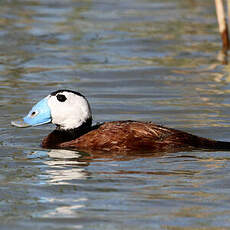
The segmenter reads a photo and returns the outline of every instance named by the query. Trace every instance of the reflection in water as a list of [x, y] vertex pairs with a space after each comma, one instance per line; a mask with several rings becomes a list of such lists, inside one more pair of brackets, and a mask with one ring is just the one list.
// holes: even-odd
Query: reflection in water
[[[76, 214], [77, 210], [85, 207], [85, 202], [86, 204], [87, 200], [86, 198], [82, 198], [73, 201], [71, 198], [70, 200], [66, 199], [63, 201], [69, 205], [66, 205], [60, 206], [54, 209], [52, 209], [43, 213], [38, 214], [37, 216], [44, 218], [62, 218], [64, 215], [66, 219], [67, 218], [76, 217]], [[45, 202], [52, 203], [59, 203], [62, 201], [59, 199], [46, 199]], [[80, 224], [79, 227], [82, 227]]]
[[94, 158], [78, 152], [53, 150], [49, 151], [38, 149], [41, 141], [54, 127], [46, 126], [20, 130], [10, 127], [10, 121], [25, 114], [34, 103], [50, 92], [63, 88], [78, 90], [87, 96], [92, 106], [95, 122], [127, 119], [151, 121], [170, 127], [177, 128], [202, 136], [214, 139], [229, 141], [229, 126], [230, 122], [229, 103], [229, 66], [222, 66], [217, 57], [221, 44], [217, 28], [214, 4], [212, 0], [200, 1], [193, 0], [185, 1], [177, 0], [155, 1], [128, 0], [118, 1], [80, 0], [76, 1], [13, 0], [1, 2], [0, 13], [0, 143], [0, 221], [2, 229], [84, 229], [166, 229], [170, 230], [213, 229], [229, 229], [230, 225], [229, 211], [230, 167], [229, 152], [188, 152], [154, 157], [144, 156], [98, 156]]
[[[63, 150], [54, 150], [46, 151], [44, 150], [32, 152], [26, 152], [27, 158], [34, 161], [41, 160], [42, 164], [43, 164], [41, 173], [37, 174], [37, 185], [39, 189], [43, 190], [47, 188], [52, 191], [50, 195], [46, 191], [44, 195], [43, 191], [38, 197], [39, 203], [44, 204], [48, 204], [49, 208], [44, 211], [40, 211], [33, 214], [33, 218], [48, 218], [53, 219], [61, 218], [65, 215], [65, 218], [76, 218], [76, 213], [78, 209], [84, 208], [86, 203], [88, 200], [84, 194], [78, 195], [73, 195], [78, 192], [79, 188], [78, 189], [79, 180], [85, 180], [89, 175], [85, 169], [85, 167], [89, 164], [78, 159], [81, 158], [81, 155], [75, 151]], [[65, 195], [68, 190], [68, 194], [73, 193], [69, 197]], [[81, 225], [76, 225], [77, 228], [81, 228]]]
[[[45, 151], [36, 151], [29, 154], [26, 156], [30, 159], [34, 159], [48, 157], [50, 158], [46, 161], [43, 161], [44, 165], [50, 166], [46, 168], [46, 175], [45, 177], [41, 176], [41, 182], [41, 183], [54, 184], [75, 184], [75, 180], [82, 179], [83, 179], [88, 176], [84, 169], [84, 167], [88, 165], [89, 164], [78, 159], [82, 157], [81, 156], [78, 152], [74, 151], [67, 150], [63, 150], [53, 149], [55, 150]], [[45, 178], [45, 182], [42, 182], [44, 180]]]

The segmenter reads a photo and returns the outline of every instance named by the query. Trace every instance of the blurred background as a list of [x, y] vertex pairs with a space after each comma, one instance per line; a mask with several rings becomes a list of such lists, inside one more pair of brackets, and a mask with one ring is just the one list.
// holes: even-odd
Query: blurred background
[[149, 121], [190, 132], [194, 134], [215, 139], [229, 141], [230, 117], [230, 83], [229, 65], [222, 65], [221, 56], [221, 43], [216, 16], [214, 0], [201, 1], [195, 0], [107, 0], [1, 0], [0, 5], [0, 190], [0, 229], [100, 229], [230, 229], [229, 214], [230, 185], [229, 156], [227, 152], [217, 152], [205, 153], [197, 152], [170, 154], [164, 157], [131, 159], [95, 160], [89, 161], [82, 159], [81, 153], [66, 151], [45, 151], [39, 147], [42, 138], [55, 128], [51, 125], [35, 127], [30, 129], [18, 129], [10, 126], [10, 121], [25, 115], [33, 104], [53, 91], [64, 88], [79, 91], [87, 97], [91, 105], [95, 122], [127, 119]]

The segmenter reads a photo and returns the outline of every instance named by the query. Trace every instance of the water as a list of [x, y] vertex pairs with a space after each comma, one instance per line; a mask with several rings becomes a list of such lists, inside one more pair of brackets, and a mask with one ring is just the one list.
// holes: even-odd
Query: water
[[26, 114], [34, 103], [53, 91], [64, 88], [77, 90], [86, 95], [91, 104], [95, 121], [123, 120], [127, 119], [151, 121], [214, 139], [229, 141], [230, 117], [230, 108], [229, 65], [222, 65], [219, 52], [221, 47], [213, 1], [180, 0], [144, 1], [138, 0], [110, 1], [88, 0], [44, 1], [2, 0], [0, 10], [0, 165], [0, 229], [146, 229], [165, 229], [169, 230], [192, 229], [230, 229], [230, 182], [230, 160], [228, 152], [185, 152], [156, 156], [143, 157], [111, 156], [93, 159], [82, 153], [63, 150], [45, 150], [40, 147], [40, 142], [54, 127], [50, 125], [36, 127], [28, 129], [18, 129], [10, 126], [10, 121]]

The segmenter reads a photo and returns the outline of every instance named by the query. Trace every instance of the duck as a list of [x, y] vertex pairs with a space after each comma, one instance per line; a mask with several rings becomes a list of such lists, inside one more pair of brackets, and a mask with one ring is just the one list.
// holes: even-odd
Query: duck
[[119, 121], [111, 121], [99, 123], [93, 125], [92, 113], [90, 105], [86, 97], [82, 93], [67, 89], [62, 89], [51, 93], [36, 104], [32, 108], [24, 118], [11, 121], [11, 125], [22, 128], [42, 125], [50, 123], [56, 124], [56, 129], [43, 139], [41, 146], [46, 149], [65, 149], [74, 150], [91, 153], [114, 153], [112, 154], [127, 153], [133, 154], [140, 153], [163, 153], [196, 150], [230, 150], [230, 142], [218, 141], [194, 135], [186, 132], [171, 128], [166, 127], [149, 122], [129, 120]]

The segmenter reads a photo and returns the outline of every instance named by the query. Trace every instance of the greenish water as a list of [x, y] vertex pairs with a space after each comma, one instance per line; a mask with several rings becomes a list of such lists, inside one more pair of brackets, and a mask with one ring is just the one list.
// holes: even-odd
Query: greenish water
[[214, 139], [229, 141], [230, 119], [230, 83], [229, 65], [222, 65], [219, 53], [221, 46], [217, 25], [214, 4], [211, 0], [202, 1], [194, 0], [181, 1], [177, 0], [150, 1], [150, 0], [99, 1], [81, 0], [51, 1], [2, 0], [0, 10], [0, 200], [0, 229], [69, 229], [165, 229], [169, 230], [194, 229], [230, 229], [230, 158], [228, 152], [186, 152], [154, 157], [124, 157], [89, 159], [81, 153], [62, 150], [45, 150], [40, 147], [40, 142], [54, 127], [50, 125], [24, 129], [18, 129], [10, 126], [10, 121], [26, 114], [33, 104], [51, 92], [63, 88], [77, 90], [86, 95], [91, 104], [95, 121], [123, 120], [127, 119], [151, 121]]

